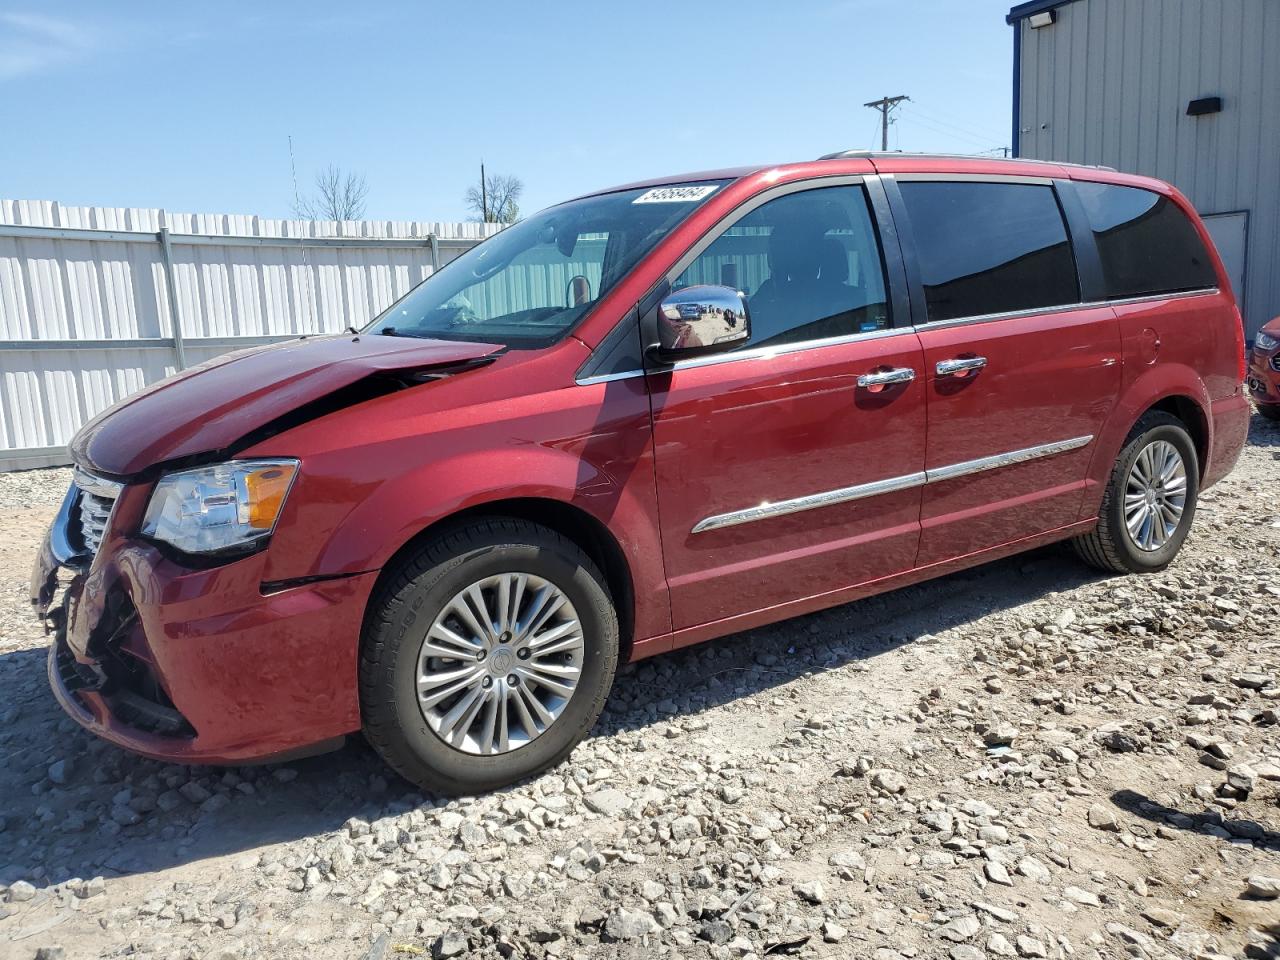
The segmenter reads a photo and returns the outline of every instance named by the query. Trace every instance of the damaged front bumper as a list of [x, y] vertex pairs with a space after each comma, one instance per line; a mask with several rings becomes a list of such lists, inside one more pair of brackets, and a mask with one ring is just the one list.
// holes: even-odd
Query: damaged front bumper
[[147, 486], [123, 486], [97, 553], [87, 550], [79, 529], [79, 489], [71, 486], [41, 548], [32, 574], [31, 599], [36, 611], [54, 637], [47, 664], [53, 694], [72, 718], [102, 738], [149, 757], [188, 763], [239, 763], [301, 755], [332, 746], [361, 725], [356, 680], [360, 630], [365, 606], [377, 574], [372, 572], [262, 592], [266, 552], [204, 569], [184, 565], [135, 535], [150, 492]]

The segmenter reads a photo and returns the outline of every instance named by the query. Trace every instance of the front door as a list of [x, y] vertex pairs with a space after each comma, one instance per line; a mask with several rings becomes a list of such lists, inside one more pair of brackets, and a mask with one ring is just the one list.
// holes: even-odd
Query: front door
[[782, 189], [772, 198], [740, 210], [676, 272], [673, 288], [706, 283], [733, 285], [747, 294], [752, 337], [732, 351], [649, 371], [661, 531], [676, 630], [731, 618], [910, 569], [917, 551], [926, 434], [921, 344], [909, 327], [893, 327], [881, 254], [863, 184], [848, 181], [837, 186]]
[[898, 188], [916, 261], [915, 274], [926, 314], [917, 328], [923, 345], [928, 411], [928, 438], [919, 565], [923, 566], [1055, 530], [1077, 520], [1094, 441], [1118, 395], [1121, 374], [1119, 325], [1113, 310], [1105, 305], [1083, 306], [1072, 247], [1051, 181], [934, 180], [921, 178], [898, 177]]

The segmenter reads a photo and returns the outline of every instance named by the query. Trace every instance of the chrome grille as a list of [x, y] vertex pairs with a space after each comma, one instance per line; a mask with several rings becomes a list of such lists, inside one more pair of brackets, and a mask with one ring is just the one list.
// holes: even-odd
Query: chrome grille
[[1272, 357], [1270, 361], [1270, 364], [1273, 370], [1280, 371], [1280, 353], [1278, 353]]
[[79, 516], [81, 541], [85, 550], [95, 554], [99, 548], [116, 501], [122, 488], [122, 484], [95, 476], [76, 468], [72, 479], [79, 492]]

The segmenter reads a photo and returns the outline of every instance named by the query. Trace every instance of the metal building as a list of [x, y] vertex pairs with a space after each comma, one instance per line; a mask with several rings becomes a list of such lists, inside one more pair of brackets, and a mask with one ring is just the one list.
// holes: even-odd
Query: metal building
[[1006, 20], [1014, 29], [1013, 150], [1019, 156], [1108, 166], [1166, 180], [1185, 193], [1203, 216], [1232, 277], [1250, 339], [1265, 322], [1280, 314], [1280, 0], [1030, 0], [1013, 7]]

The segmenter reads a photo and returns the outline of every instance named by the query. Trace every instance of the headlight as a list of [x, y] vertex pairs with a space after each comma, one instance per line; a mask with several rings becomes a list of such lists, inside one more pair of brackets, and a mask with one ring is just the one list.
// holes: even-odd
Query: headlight
[[246, 460], [229, 462], [167, 474], [159, 480], [151, 497], [142, 526], [142, 533], [188, 553], [211, 553], [228, 549], [249, 548], [271, 535], [299, 466], [297, 460]]
[[1260, 332], [1256, 335], [1254, 343], [1256, 349], [1268, 351], [1280, 346], [1280, 339], [1272, 336], [1264, 332]]

